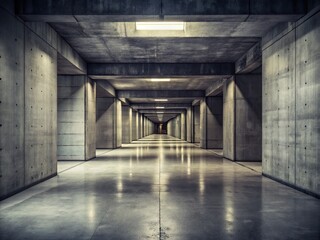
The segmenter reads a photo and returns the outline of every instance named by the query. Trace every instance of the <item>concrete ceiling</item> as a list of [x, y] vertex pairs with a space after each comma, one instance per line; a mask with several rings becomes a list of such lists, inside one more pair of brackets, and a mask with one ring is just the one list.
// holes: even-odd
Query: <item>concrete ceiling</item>
[[270, 22], [186, 22], [184, 31], [137, 31], [135, 27], [135, 22], [77, 22], [49, 23], [87, 62], [92, 62], [101, 63], [106, 62], [129, 63], [193, 63], [216, 62], [233, 62], [237, 60], [251, 47], [271, 28], [275, 26], [277, 22], [272, 21]]

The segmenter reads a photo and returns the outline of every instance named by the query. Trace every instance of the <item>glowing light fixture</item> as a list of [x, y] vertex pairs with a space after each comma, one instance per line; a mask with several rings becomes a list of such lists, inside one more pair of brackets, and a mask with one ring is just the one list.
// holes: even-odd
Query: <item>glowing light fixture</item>
[[156, 109], [164, 109], [164, 107], [156, 107]]
[[169, 100], [167, 99], [154, 99], [154, 101], [161, 102], [167, 102]]
[[169, 82], [172, 80], [169, 78], [151, 78], [151, 81], [154, 82]]
[[149, 30], [153, 31], [166, 30], [172, 30], [183, 31], [184, 29], [184, 22], [136, 22], [136, 30]]
[[164, 112], [155, 112], [158, 114], [164, 114]]

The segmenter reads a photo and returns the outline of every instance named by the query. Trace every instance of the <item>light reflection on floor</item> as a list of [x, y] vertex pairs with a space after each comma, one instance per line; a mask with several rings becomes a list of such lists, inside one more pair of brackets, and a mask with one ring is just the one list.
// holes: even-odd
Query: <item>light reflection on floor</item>
[[163, 135], [152, 135], [142, 140], [127, 144], [120, 149], [109, 151], [100, 150], [96, 159], [67, 167], [65, 162], [58, 176], [1, 202], [0, 209], [0, 239], [184, 239], [320, 239], [320, 201], [316, 199], [261, 176], [261, 172], [257, 171], [259, 164], [243, 166], [224, 159], [212, 151], [203, 150], [194, 145]]

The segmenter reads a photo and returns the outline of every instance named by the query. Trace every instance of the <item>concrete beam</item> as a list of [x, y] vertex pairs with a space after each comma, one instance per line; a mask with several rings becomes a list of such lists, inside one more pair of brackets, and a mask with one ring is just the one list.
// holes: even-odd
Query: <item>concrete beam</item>
[[58, 34], [50, 25], [46, 23], [36, 22], [25, 22], [26, 26], [32, 31], [37, 34], [40, 38], [46, 42], [53, 48], [58, 52], [58, 74], [64, 75], [73, 74], [71, 75], [78, 74], [87, 74], [87, 64], [73, 48], [61, 37]]
[[251, 49], [238, 60], [236, 61], [235, 66], [235, 72], [236, 74], [240, 74], [249, 73], [256, 69], [262, 65], [262, 55], [261, 44], [259, 41], [258, 43], [254, 45]]
[[200, 103], [201, 99], [195, 99], [194, 101], [193, 99], [192, 106], [199, 105], [200, 105]]
[[153, 99], [160, 98], [201, 98], [205, 96], [205, 92], [201, 90], [187, 90], [183, 91], [169, 90], [158, 90], [160, 91], [154, 90], [147, 91], [139, 90], [119, 90], [121, 91], [117, 91], [117, 97], [120, 98], [155, 98]]
[[[164, 107], [166, 109], [185, 109], [192, 106], [190, 105], [192, 104], [178, 103], [147, 103], [145, 104], [131, 104], [131, 107], [134, 109], [140, 110], [141, 109], [156, 109], [158, 107]], [[161, 110], [160, 108], [159, 110]]]
[[226, 80], [227, 79], [220, 79], [216, 81], [210, 86], [210, 87], [206, 89], [206, 97], [211, 96], [215, 96], [223, 92], [223, 85]]
[[109, 85], [109, 82], [101, 80], [96, 80], [96, 83], [100, 85], [98, 86], [101, 86], [107, 93], [113, 97], [117, 96], [116, 95], [116, 91], [110, 83]]
[[172, 64], [168, 63], [151, 64], [145, 63], [137, 63], [133, 64], [127, 63], [93, 63], [88, 65], [88, 74], [91, 78], [96, 79], [102, 78], [106, 76], [136, 76], [143, 77], [176, 76], [195, 76], [218, 75], [234, 75], [234, 63], [196, 63], [190, 64], [186, 63], [176, 63]]
[[160, 1], [156, 0], [140, 1], [122, 0], [121, 2], [109, 0], [99, 1], [83, 0], [73, 1], [57, 0], [53, 1], [49, 0], [25, 0], [19, 2], [17, 13], [25, 20], [30, 21], [61, 22], [107, 21], [105, 22], [120, 21], [153, 20], [163, 19], [168, 20], [199, 21], [259, 21], [269, 19], [276, 19], [284, 21], [295, 20], [302, 15], [306, 14], [307, 8], [305, 1], [301, 0], [284, 0], [271, 5], [269, 0], [234, 0], [216, 1], [210, 4], [203, 0], [195, 2], [187, 0], [179, 1], [174, 1], [166, 0]]
[[[150, 109], [148, 110], [139, 110], [140, 113], [147, 114], [178, 114], [183, 113], [186, 111], [183, 109], [156, 109], [158, 110], [154, 109], [155, 110]], [[162, 113], [159, 113], [160, 112]]]

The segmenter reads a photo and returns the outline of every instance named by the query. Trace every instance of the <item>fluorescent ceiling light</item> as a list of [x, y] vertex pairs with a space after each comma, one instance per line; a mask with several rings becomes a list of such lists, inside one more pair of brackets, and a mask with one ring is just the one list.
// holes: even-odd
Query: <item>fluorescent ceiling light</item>
[[152, 78], [151, 81], [154, 82], [169, 82], [172, 80], [169, 78]]
[[164, 114], [164, 112], [155, 112], [158, 114]]
[[136, 30], [154, 30], [156, 31], [161, 30], [176, 30], [180, 31], [184, 30], [184, 22], [136, 22]]
[[156, 109], [164, 109], [164, 107], [156, 107]]
[[161, 102], [167, 102], [169, 100], [167, 99], [154, 99], [154, 101]]

